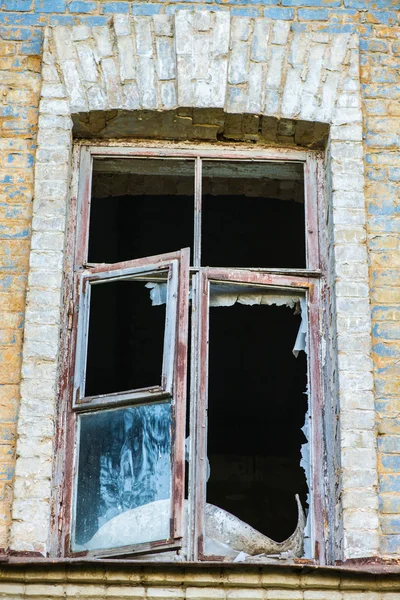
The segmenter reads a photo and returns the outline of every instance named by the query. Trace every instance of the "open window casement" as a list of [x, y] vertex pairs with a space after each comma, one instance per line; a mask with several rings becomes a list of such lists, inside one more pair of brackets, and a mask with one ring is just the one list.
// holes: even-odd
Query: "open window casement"
[[[99, 265], [78, 274], [79, 310], [75, 366], [74, 407], [77, 422], [75, 470], [75, 486], [71, 551], [105, 556], [179, 548], [182, 542], [183, 530], [183, 504], [184, 484], [183, 477], [186, 376], [189, 266], [189, 249], [178, 252], [110, 265]], [[154, 315], [160, 331], [149, 336], [147, 322], [157, 310], [152, 301], [152, 286], [162, 282], [166, 288], [165, 304], [161, 315]], [[136, 338], [149, 346], [142, 356], [129, 348]], [[128, 358], [121, 367], [117, 364], [126, 353]], [[153, 355], [155, 364], [147, 364]]]
[[[196, 484], [192, 501], [196, 508], [192, 515], [191, 528], [195, 532], [193, 553], [200, 560], [229, 560], [250, 562], [269, 556], [312, 556], [315, 542], [315, 514], [320, 508], [313, 494], [315, 472], [312, 465], [313, 409], [311, 402], [313, 386], [317, 387], [319, 379], [319, 355], [310, 342], [315, 343], [315, 333], [310, 331], [310, 323], [318, 313], [318, 281], [304, 277], [288, 276], [247, 270], [204, 268], [193, 279], [193, 297], [199, 308], [192, 334], [193, 355], [192, 368], [197, 373], [192, 388], [192, 417], [198, 437], [192, 447]], [[283, 319], [291, 320], [294, 311], [298, 316], [297, 321], [298, 327], [293, 346], [284, 351], [295, 361], [303, 350], [306, 383], [304, 390], [308, 400], [302, 429], [304, 436], [301, 452], [301, 463], [308, 491], [306, 498], [308, 509], [305, 515], [298, 494], [292, 498], [297, 507], [297, 524], [286, 539], [277, 541], [261, 533], [257, 528], [220, 508], [208, 500], [221, 497], [218, 487], [219, 467], [217, 454], [212, 461], [214, 434], [207, 433], [217, 415], [212, 405], [218, 403], [217, 395], [220, 390], [229, 390], [229, 373], [225, 372], [218, 376], [214, 371], [226, 368], [226, 363], [220, 360], [221, 346], [212, 354], [214, 341], [212, 331], [215, 322], [210, 317], [212, 312], [230, 311], [236, 305], [241, 305], [251, 312], [254, 307], [265, 313], [274, 308], [287, 313]], [[229, 437], [224, 431], [221, 436], [225, 447], [219, 451], [229, 456], [252, 444], [246, 431], [249, 415], [265, 404], [270, 406], [271, 418], [274, 419], [273, 401], [279, 402], [281, 398], [271, 399], [269, 391], [271, 372], [265, 363], [265, 382], [256, 389], [260, 401], [254, 401], [251, 385], [246, 393], [240, 386], [244, 379], [238, 375], [237, 395], [243, 395], [240, 401], [242, 421]], [[266, 361], [269, 352], [275, 353], [276, 327], [246, 338], [253, 340], [258, 353], [262, 352]], [[245, 511], [243, 472], [236, 480], [236, 492], [242, 495], [240, 510]], [[228, 394], [222, 399], [227, 411], [236, 411], [237, 399]], [[261, 440], [255, 444], [260, 456], [268, 442], [261, 433]], [[281, 432], [282, 444], [289, 443], [287, 430]], [[246, 326], [244, 321], [235, 323], [235, 316], [231, 321], [233, 328]], [[251, 422], [257, 437], [257, 414]], [[214, 385], [217, 379], [223, 380], [222, 386]], [[213, 468], [218, 482], [213, 484]], [[229, 459], [222, 467], [229, 470]], [[264, 507], [268, 509], [268, 500], [264, 497]], [[260, 320], [259, 327], [269, 322]], [[227, 333], [227, 340], [236, 337]], [[235, 505], [226, 492], [226, 499]], [[243, 363], [243, 369], [248, 368], [248, 363]], [[226, 348], [231, 358], [233, 352]], [[211, 408], [208, 400], [211, 394]]]

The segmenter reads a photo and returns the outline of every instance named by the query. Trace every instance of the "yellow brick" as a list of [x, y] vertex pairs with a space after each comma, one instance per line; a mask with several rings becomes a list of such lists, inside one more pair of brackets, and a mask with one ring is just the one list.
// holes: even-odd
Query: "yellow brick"
[[17, 44], [14, 42], [0, 40], [0, 56], [8, 56], [12, 54], [15, 54], [17, 48]]
[[287, 590], [278, 589], [274, 590], [268, 590], [268, 594], [267, 596], [268, 600], [303, 600], [303, 595], [301, 591], [291, 590]]
[[142, 575], [142, 580], [144, 584], [149, 585], [158, 585], [162, 584], [169, 585], [180, 585], [184, 580], [184, 571], [180, 569], [175, 570], [161, 569], [146, 569]]
[[59, 597], [64, 596], [64, 585], [56, 585], [48, 583], [34, 584], [29, 584], [29, 582], [26, 586], [25, 591], [26, 596], [30, 596], [34, 597], [38, 596], [51, 597]]
[[[85, 598], [101, 598], [105, 597], [106, 591], [106, 587], [103, 585], [93, 585], [89, 584], [73, 585], [69, 584], [65, 586], [65, 592], [67, 597], [71, 597], [78, 598], [80, 597]], [[59, 589], [63, 589], [61, 585]]]
[[7, 596], [18, 595], [23, 596], [24, 592], [24, 586], [23, 584], [15, 583], [4, 583], [4, 582], [0, 584], [0, 593], [2, 597]]

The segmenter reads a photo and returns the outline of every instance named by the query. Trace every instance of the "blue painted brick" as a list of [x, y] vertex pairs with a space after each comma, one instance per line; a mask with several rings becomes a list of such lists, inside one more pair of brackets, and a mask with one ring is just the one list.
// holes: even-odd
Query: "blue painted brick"
[[308, 31], [308, 25], [304, 23], [293, 22], [291, 27], [293, 32], [303, 33]]
[[97, 6], [95, 2], [87, 2], [80, 0], [79, 0], [71, 2], [68, 6], [70, 14], [71, 13], [89, 13], [95, 11]]
[[380, 477], [380, 492], [400, 492], [400, 474], [385, 474]]
[[[204, 2], [210, 2], [213, 0], [188, 0], [190, 1], [186, 4], [167, 4], [165, 9], [165, 13], [168, 14], [173, 14], [178, 10], [184, 9], [188, 9], [192, 10], [192, 2], [200, 2], [204, 5]], [[217, 5], [213, 5], [211, 10], [222, 10], [220, 9], [222, 8]], [[180, 2], [184, 1], [186, 0], [180, 0], [182, 1]], [[205, 8], [207, 8], [206, 5]]]
[[[344, 0], [344, 6], [350, 8], [364, 9], [368, 8], [367, 1], [371, 0]], [[374, 7], [381, 8], [393, 8], [394, 2], [396, 0], [374, 0], [373, 3]]]
[[383, 468], [393, 472], [399, 472], [400, 470], [400, 455], [398, 454], [385, 454], [381, 456], [381, 461]]
[[91, 27], [102, 26], [106, 25], [109, 21], [111, 17], [105, 16], [81, 16], [78, 23], [85, 24]]
[[383, 554], [393, 554], [397, 555], [400, 547], [400, 535], [382, 535], [380, 542], [380, 549]]
[[102, 12], [104, 14], [111, 14], [109, 13], [115, 14], [115, 13], [119, 14], [123, 13], [125, 14], [129, 12], [129, 3], [127, 2], [107, 2], [103, 4], [101, 4]]
[[383, 40], [371, 39], [360, 39], [360, 48], [362, 51], [373, 52], [386, 52], [388, 48], [387, 42]]
[[383, 343], [380, 343], [373, 345], [372, 350], [374, 353], [381, 357], [397, 357], [398, 355], [398, 351], [394, 348]]
[[21, 41], [25, 41], [29, 39], [32, 34], [32, 30], [27, 28], [19, 27], [14, 27], [0, 26], [0, 35], [4, 40]]
[[325, 21], [329, 19], [329, 15], [327, 9], [311, 9], [303, 8], [298, 10], [298, 17], [300, 20]]
[[333, 33], [337, 34], [342, 33], [352, 33], [356, 31], [356, 25], [354, 24], [343, 24], [333, 23], [328, 25], [327, 25], [318, 29], [319, 32], [324, 33]]
[[37, 0], [37, 4], [36, 9], [37, 12], [50, 13], [64, 13], [66, 10], [66, 0]]
[[390, 322], [388, 323], [378, 323], [374, 325], [373, 330], [373, 335], [378, 338], [383, 338], [387, 340], [400, 340], [400, 324], [396, 324], [396, 322]]
[[131, 8], [131, 11], [133, 15], [137, 15], [150, 16], [154, 14], [158, 14], [160, 13], [162, 9], [162, 5], [152, 4], [133, 4]]
[[397, 13], [393, 11], [371, 10], [370, 13], [373, 18], [374, 22], [379, 22], [377, 23], [388, 25], [392, 25], [396, 23], [397, 17]]
[[393, 167], [389, 168], [389, 179], [392, 181], [400, 181], [400, 167]]
[[379, 451], [383, 453], [400, 454], [400, 435], [382, 435], [377, 437]]
[[42, 14], [12, 13], [6, 12], [8, 13], [0, 13], [0, 23], [6, 25], [19, 25], [28, 27], [31, 26], [45, 26], [47, 23], [47, 17]]
[[33, 0], [3, 0], [0, 6], [3, 10], [16, 11], [22, 12], [27, 11], [33, 10]]
[[260, 4], [260, 0], [217, 0], [215, 1], [219, 4], [228, 5], [242, 5], [243, 7], [248, 5], [255, 4]]
[[264, 16], [271, 19], [278, 20], [290, 20], [294, 19], [294, 10], [290, 8], [283, 8], [269, 7], [264, 10]]
[[77, 17], [76, 16], [66, 15], [54, 15], [50, 16], [50, 24], [51, 26], [64, 25], [75, 25], [77, 21]]
[[247, 8], [244, 7], [240, 8], [232, 8], [231, 11], [231, 15], [234, 16], [241, 16], [256, 17], [260, 16], [260, 12], [258, 9], [252, 8]]
[[341, 4], [341, 0], [282, 0], [282, 6], [297, 6], [304, 7], [308, 6], [313, 7], [320, 7], [324, 8], [331, 7], [339, 7]]
[[42, 47], [43, 39], [43, 30], [35, 30], [32, 35], [28, 41], [21, 44], [20, 49], [21, 54], [26, 55], [40, 55]]
[[372, 310], [372, 316], [374, 320], [394, 320], [400, 318], [400, 310], [398, 306], [381, 306], [377, 305]]

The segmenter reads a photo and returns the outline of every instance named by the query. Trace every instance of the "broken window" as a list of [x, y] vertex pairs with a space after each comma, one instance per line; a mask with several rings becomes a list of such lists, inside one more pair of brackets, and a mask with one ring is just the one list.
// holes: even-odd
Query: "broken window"
[[72, 346], [74, 371], [72, 417], [75, 439], [71, 535], [67, 552], [103, 556], [156, 554], [169, 559], [254, 561], [276, 556], [317, 558], [319, 505], [314, 488], [318, 459], [313, 458], [317, 392], [319, 388], [318, 301], [320, 280], [314, 155], [303, 152], [280, 153], [142, 148], [83, 148], [81, 154], [77, 233], [74, 340]]

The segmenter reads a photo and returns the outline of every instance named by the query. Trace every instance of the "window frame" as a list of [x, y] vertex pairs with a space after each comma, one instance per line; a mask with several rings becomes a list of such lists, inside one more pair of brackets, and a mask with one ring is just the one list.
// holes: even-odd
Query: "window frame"
[[[197, 432], [199, 419], [206, 406], [204, 399], [205, 374], [199, 375], [198, 358], [204, 351], [208, 318], [208, 302], [204, 296], [204, 282], [217, 278], [223, 279], [230, 271], [235, 278], [242, 276], [254, 283], [259, 277], [269, 286], [277, 288], [297, 286], [308, 293], [310, 347], [314, 349], [309, 356], [309, 367], [313, 420], [313, 434], [310, 441], [313, 469], [311, 493], [313, 497], [313, 561], [325, 563], [325, 537], [323, 487], [324, 461], [324, 444], [322, 434], [322, 414], [323, 400], [321, 340], [323, 333], [323, 308], [320, 300], [324, 300], [326, 284], [324, 274], [325, 262], [321, 247], [323, 187], [323, 152], [292, 148], [249, 148], [233, 149], [228, 145], [209, 146], [176, 144], [162, 142], [136, 141], [128, 146], [115, 142], [96, 144], [83, 140], [75, 145], [71, 200], [71, 215], [67, 245], [65, 298], [67, 308], [63, 321], [69, 325], [62, 336], [65, 352], [69, 359], [64, 361], [60, 382], [60, 414], [62, 423], [67, 406], [66, 435], [61, 431], [58, 440], [61, 451], [56, 470], [55, 495], [56, 500], [55, 519], [61, 525], [55, 528], [53, 546], [57, 545], [59, 554], [77, 557], [80, 553], [68, 551], [71, 520], [73, 460], [75, 442], [73, 432], [75, 428], [70, 389], [74, 373], [74, 352], [70, 349], [76, 347], [77, 316], [74, 307], [78, 290], [76, 273], [83, 267], [87, 270], [108, 268], [86, 264], [88, 244], [93, 159], [103, 157], [125, 158], [134, 157], [195, 159], [195, 189], [194, 198], [195, 214], [194, 231], [195, 235], [194, 260], [190, 271], [197, 283], [193, 288], [193, 295], [197, 296], [200, 308], [192, 328], [192, 354], [191, 358], [192, 376], [190, 395], [191, 419]], [[198, 216], [201, 211], [201, 173], [202, 159], [281, 162], [299, 162], [304, 164], [306, 269], [245, 269], [200, 267], [201, 226]], [[191, 508], [187, 532], [183, 532], [183, 496], [178, 506], [176, 523], [174, 528], [175, 540], [158, 550], [176, 549], [180, 546], [176, 542], [180, 534], [188, 536], [188, 560], [220, 560], [222, 557], [205, 557], [202, 546], [202, 519], [201, 510], [206, 498], [199, 498], [199, 491], [188, 495]], [[197, 460], [189, 466], [189, 490], [195, 489], [194, 481], [200, 481], [204, 488], [204, 474], [200, 474]], [[186, 356], [181, 355], [178, 362], [180, 393], [184, 396], [186, 388]], [[181, 417], [175, 431], [180, 455], [184, 454], [185, 419]], [[179, 314], [178, 321], [178, 345], [187, 346], [187, 323]], [[177, 476], [183, 483], [185, 466], [181, 460], [181, 471]], [[137, 550], [141, 553], [157, 551], [153, 546]], [[197, 447], [199, 440], [191, 435], [191, 448]], [[94, 554], [112, 556], [114, 551], [100, 552]], [[66, 475], [67, 485], [63, 490], [63, 471]], [[59, 544], [59, 529], [62, 530], [62, 542]], [[121, 555], [121, 549], [117, 549], [115, 556]]]

